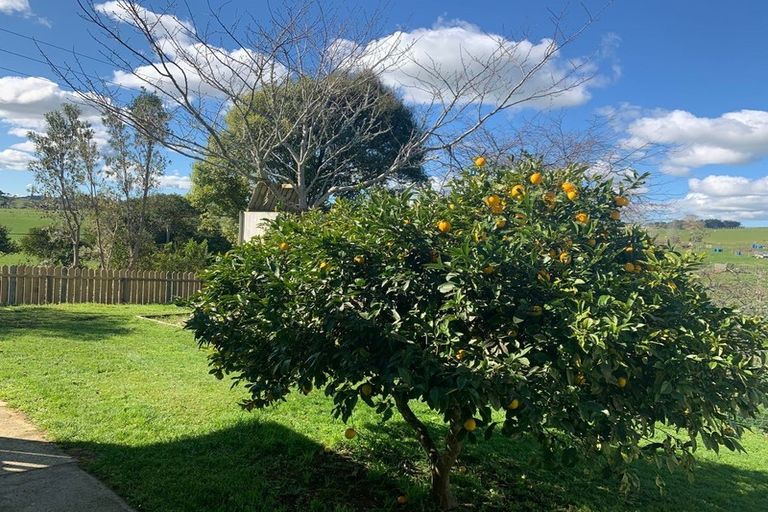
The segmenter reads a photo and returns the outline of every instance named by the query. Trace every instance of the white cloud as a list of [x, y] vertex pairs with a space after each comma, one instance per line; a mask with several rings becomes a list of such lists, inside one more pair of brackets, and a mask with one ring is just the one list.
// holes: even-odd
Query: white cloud
[[191, 187], [191, 179], [189, 176], [181, 175], [179, 171], [174, 171], [173, 173], [164, 175], [159, 177], [158, 181], [160, 188], [165, 188], [183, 190], [189, 190]]
[[658, 112], [652, 115], [641, 117], [629, 122], [627, 129], [628, 138], [622, 142], [628, 148], [639, 148], [649, 145], [661, 145], [667, 147], [660, 169], [665, 173], [677, 175], [686, 175], [691, 169], [711, 165], [731, 165], [748, 163], [768, 155], [768, 111], [752, 110], [744, 110], [729, 112], [715, 118], [699, 117], [684, 110], [675, 110], [670, 112]]
[[[91, 107], [83, 104], [75, 93], [63, 90], [53, 81], [40, 77], [29, 77], [8, 76], [0, 78], [0, 122], [7, 127], [7, 134], [25, 139], [29, 131], [43, 131], [45, 124], [45, 113], [61, 108], [66, 103], [74, 103], [80, 106], [83, 113], [82, 118], [91, 123], [95, 133], [95, 139], [98, 144], [104, 144], [105, 134], [99, 113]], [[9, 147], [0, 151], [0, 169], [24, 170], [31, 159], [34, 148], [30, 140], [10, 145]]]
[[[463, 88], [462, 101], [472, 103], [482, 101], [489, 104], [519, 100], [538, 95], [543, 97], [527, 101], [526, 105], [542, 108], [575, 106], [585, 103], [590, 97], [590, 87], [599, 85], [602, 80], [586, 81], [597, 70], [593, 64], [580, 59], [565, 59], [551, 39], [532, 42], [527, 40], [515, 41], [481, 31], [477, 26], [459, 20], [450, 22], [439, 19], [435, 27], [396, 32], [363, 44], [348, 40], [338, 40], [326, 49], [329, 59], [336, 60], [336, 65], [379, 69], [384, 83], [400, 90], [407, 101], [420, 104], [436, 101], [450, 101], [456, 90], [467, 84], [469, 77], [474, 75], [472, 90]], [[169, 90], [170, 80], [165, 74], [170, 74], [180, 83], [186, 82], [190, 93], [200, 96], [223, 96], [217, 89], [217, 83], [224, 84], [227, 89], [244, 88], [260, 82], [285, 78], [286, 68], [253, 50], [242, 48], [231, 50], [203, 45], [198, 41], [193, 24], [169, 14], [157, 13], [140, 7], [130, 14], [120, 2], [111, 1], [96, 5], [97, 11], [118, 22], [136, 25], [136, 16], [148, 25], [162, 52], [173, 62], [159, 71], [153, 65], [143, 65], [130, 71], [115, 71], [112, 81], [126, 87], [136, 88], [149, 85]], [[605, 38], [601, 57], [606, 59], [618, 43], [618, 37]], [[506, 97], [513, 86], [524, 81], [509, 101]], [[538, 69], [533, 69], [553, 50], [547, 62]], [[614, 75], [620, 73], [619, 65], [614, 62]], [[532, 76], [522, 80], [528, 72]]]
[[739, 176], [711, 175], [701, 179], [688, 179], [689, 193], [675, 204], [683, 212], [697, 215], [704, 218], [717, 218], [729, 220], [768, 220], [768, 176], [754, 179]]
[[194, 25], [169, 14], [157, 13], [138, 6], [135, 12], [128, 12], [121, 2], [111, 1], [94, 6], [97, 11], [118, 22], [136, 25], [136, 16], [148, 27], [163, 53], [173, 61], [166, 68], [159, 64], [139, 66], [130, 72], [115, 70], [112, 81], [121, 86], [132, 88], [152, 86], [165, 91], [173, 90], [172, 80], [184, 85], [193, 96], [223, 96], [219, 89], [223, 86], [230, 91], [244, 90], [256, 83], [285, 76], [285, 68], [278, 63], [270, 62], [253, 50], [241, 48], [231, 51], [221, 48], [202, 44], [197, 40]]
[[7, 170], [27, 170], [27, 166], [33, 157], [31, 153], [25, 151], [21, 151], [17, 149], [8, 148], [0, 151], [0, 169]]
[[[527, 101], [525, 105], [543, 108], [576, 106], [584, 103], [590, 99], [589, 87], [598, 83], [585, 80], [597, 70], [594, 65], [581, 60], [564, 58], [551, 39], [512, 41], [502, 36], [484, 32], [476, 26], [459, 20], [447, 23], [440, 18], [434, 27], [396, 32], [361, 46], [350, 40], [337, 41], [330, 49], [338, 58], [347, 59], [354, 65], [378, 69], [386, 84], [400, 90], [407, 101], [419, 104], [430, 104], [436, 99], [443, 102], [450, 101], [460, 91], [464, 92], [461, 99], [466, 103], [478, 103], [497, 104], [505, 102], [514, 85], [524, 82], [511, 98], [512, 102], [543, 93], [544, 97]], [[534, 69], [553, 48], [554, 52], [538, 71]], [[562, 91], [552, 97], [545, 93], [553, 91]], [[611, 39], [606, 44], [615, 45], [617, 40]], [[532, 76], [522, 80], [528, 72]], [[465, 87], [471, 82], [473, 87]]]
[[93, 122], [99, 120], [98, 112], [84, 105], [75, 93], [63, 90], [53, 81], [40, 77], [29, 77], [7, 76], [0, 78], [0, 122], [9, 125], [9, 134], [17, 136], [26, 136], [26, 132], [30, 130], [41, 130], [44, 125], [44, 113], [60, 108], [65, 103], [76, 103], [80, 105], [86, 119]]
[[7, 14], [31, 14], [31, 8], [28, 0], [0, 0], [0, 13]]
[[0, 0], [0, 14], [15, 15], [20, 15], [26, 18], [30, 19], [30, 18], [45, 26], [50, 28], [51, 24], [49, 20], [45, 18], [36, 16], [32, 11], [29, 0]]

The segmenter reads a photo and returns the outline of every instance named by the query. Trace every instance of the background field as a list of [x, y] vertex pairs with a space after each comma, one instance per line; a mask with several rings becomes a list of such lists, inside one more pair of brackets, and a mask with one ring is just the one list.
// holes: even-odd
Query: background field
[[[46, 216], [42, 210], [33, 208], [0, 208], [0, 225], [7, 227], [11, 239], [17, 242], [31, 229], [35, 227], [42, 227], [53, 223], [52, 219]], [[38, 262], [37, 258], [21, 253], [0, 255], [0, 265], [22, 265], [27, 264], [32, 265]]]

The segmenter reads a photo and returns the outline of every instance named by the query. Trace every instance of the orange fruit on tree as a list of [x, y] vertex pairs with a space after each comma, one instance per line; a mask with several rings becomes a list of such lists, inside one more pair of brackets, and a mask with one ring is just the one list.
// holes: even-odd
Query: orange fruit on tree
[[507, 222], [506, 219], [502, 218], [500, 218], [495, 221], [495, 227], [498, 229], [502, 229], [506, 226]]
[[498, 195], [494, 194], [488, 196], [484, 199], [484, 203], [488, 206], [491, 207], [495, 205], [497, 205], [501, 203], [501, 199]]
[[515, 199], [522, 199], [522, 198], [525, 193], [525, 189], [523, 185], [519, 184], [512, 187], [509, 192], [509, 196]]
[[632, 262], [628, 262], [624, 264], [624, 270], [631, 273], [634, 272], [635, 272], [636, 268], [635, 266]]
[[537, 272], [537, 275], [538, 279], [544, 282], [549, 282], [551, 278], [550, 274], [546, 271], [546, 270], [542, 269]]
[[373, 392], [373, 386], [369, 383], [365, 383], [361, 385], [360, 390], [361, 394], [364, 396], [370, 396]]
[[583, 212], [579, 212], [574, 217], [576, 221], [577, 222], [581, 224], [587, 224], [589, 220], [589, 216], [587, 213]]
[[535, 305], [531, 307], [530, 312], [531, 316], [541, 316], [543, 312], [543, 307], [539, 305]]
[[278, 248], [282, 251], [287, 251], [289, 248], [290, 247], [288, 243], [284, 241], [279, 243]]
[[488, 275], [492, 274], [496, 271], [496, 267], [493, 265], [486, 265], [482, 270], [484, 274]]
[[473, 432], [477, 427], [476, 420], [472, 418], [466, 419], [463, 425], [464, 429], [469, 432]]
[[613, 220], [617, 221], [621, 219], [621, 215], [619, 211], [617, 210], [613, 210], [610, 214], [610, 218]]
[[355, 429], [353, 428], [347, 428], [344, 433], [345, 438], [350, 440], [356, 437], [357, 433]]
[[566, 252], [562, 252], [559, 256], [559, 261], [564, 264], [566, 264], [566, 265], [571, 263], [572, 259], [570, 254]]
[[583, 385], [586, 381], [586, 379], [583, 373], [579, 373], [575, 376], [574, 381], [574, 383], [578, 386], [579, 386]]
[[623, 196], [617, 196], [614, 198], [614, 202], [616, 206], [623, 207], [628, 206], [630, 202], [628, 198]]
[[466, 358], [467, 354], [467, 352], [463, 349], [459, 349], [461, 350], [457, 351], [456, 356], [455, 356], [458, 361], [461, 361]]
[[574, 201], [578, 199], [579, 195], [578, 191], [574, 189], [575, 190], [570, 190], [566, 192], [566, 195], [569, 200]]
[[408, 499], [407, 496], [403, 495], [401, 495], [397, 497], [397, 503], [401, 505], [407, 504], [408, 503]]
[[450, 222], [446, 220], [440, 220], [437, 224], [437, 229], [442, 233], [446, 233], [451, 230], [452, 226]]
[[486, 158], [482, 156], [478, 156], [474, 158], [474, 163], [476, 167], [482, 168], [486, 163]]
[[329, 269], [331, 264], [326, 261], [322, 261], [319, 265], [319, 269], [322, 271], [325, 271]]
[[596, 239], [592, 238], [588, 240], [587, 241], [587, 245], [589, 245], [591, 247], [595, 247], [597, 242], [596, 243]]
[[617, 386], [622, 389], [625, 388], [628, 382], [628, 379], [624, 377], [619, 377], [617, 380]]
[[575, 191], [577, 190], [576, 186], [572, 183], [568, 182], [564, 182], [561, 186], [562, 190], [567, 193], [571, 191]]
[[542, 181], [542, 174], [538, 172], [537, 172], [533, 174], [529, 177], [530, 184], [537, 185]]
[[515, 398], [507, 405], [507, 409], [510, 410], [514, 410], [518, 409], [520, 404], [518, 399], [516, 398]]
[[355, 264], [360, 265], [364, 264], [365, 263], [365, 259], [364, 255], [358, 255], [353, 258]]

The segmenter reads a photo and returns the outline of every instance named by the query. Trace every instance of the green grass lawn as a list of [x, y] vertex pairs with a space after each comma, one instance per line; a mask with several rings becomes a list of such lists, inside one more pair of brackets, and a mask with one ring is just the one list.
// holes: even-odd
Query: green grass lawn
[[[179, 312], [168, 306], [77, 306], [0, 308], [0, 397], [26, 414], [80, 460], [82, 464], [140, 511], [275, 511], [430, 510], [424, 458], [409, 429], [397, 417], [382, 425], [367, 407], [361, 406], [350, 422], [361, 434], [351, 442], [343, 439], [344, 424], [330, 418], [331, 401], [316, 390], [308, 396], [293, 395], [281, 406], [251, 413], [243, 412], [236, 404], [244, 392], [208, 375], [205, 353], [197, 348], [190, 334], [174, 326], [137, 318], [138, 314], [167, 315]], [[457, 495], [465, 510], [658, 511], [764, 511], [768, 502], [768, 437], [754, 432], [743, 439], [749, 455], [700, 453], [695, 480], [690, 484], [684, 474], [667, 475], [668, 492], [661, 497], [653, 483], [656, 471], [644, 465], [639, 468], [644, 486], [627, 500], [618, 494], [616, 481], [591, 479], [582, 468], [556, 472], [530, 463], [531, 443], [498, 438], [467, 447], [454, 480]], [[394, 500], [403, 492], [411, 498], [407, 506], [398, 506]], [[440, 428], [433, 415], [430, 424]]]

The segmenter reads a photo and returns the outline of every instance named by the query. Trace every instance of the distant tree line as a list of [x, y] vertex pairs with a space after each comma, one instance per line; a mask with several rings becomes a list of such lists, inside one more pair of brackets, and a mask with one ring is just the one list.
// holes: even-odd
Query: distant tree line
[[706, 219], [702, 220], [698, 219], [678, 219], [670, 221], [659, 221], [651, 223], [650, 225], [657, 228], [678, 229], [683, 230], [691, 228], [694, 223], [698, 227], [715, 229], [730, 228], [738, 228], [742, 227], [741, 223], [737, 221], [716, 219]]

